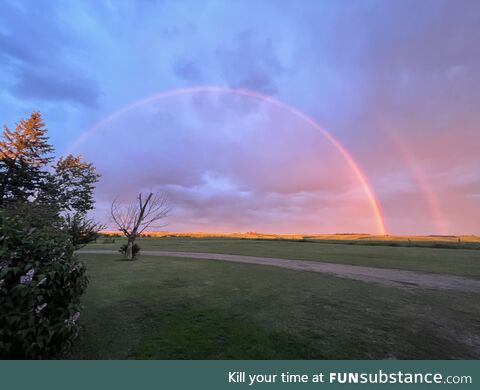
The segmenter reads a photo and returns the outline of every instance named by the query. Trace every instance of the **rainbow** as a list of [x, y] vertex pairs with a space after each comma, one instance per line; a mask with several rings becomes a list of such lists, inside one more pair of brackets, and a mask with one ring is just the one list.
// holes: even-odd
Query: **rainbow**
[[205, 92], [214, 93], [233, 94], [248, 97], [265, 102], [284, 110], [304, 121], [317, 130], [330, 142], [346, 161], [361, 185], [368, 199], [378, 230], [378, 234], [383, 235], [387, 234], [384, 218], [380, 204], [366, 176], [351, 154], [347, 150], [337, 139], [313, 119], [309, 116], [301, 111], [281, 101], [269, 96], [250, 90], [220, 86], [196, 86], [174, 89], [161, 92], [131, 103], [119, 109], [95, 124], [82, 133], [67, 149], [66, 154], [72, 153], [94, 133], [107, 123], [120, 116], [136, 108], [150, 103], [157, 100], [180, 95]]
[[423, 170], [419, 168], [419, 165], [407, 144], [401, 139], [386, 120], [381, 120], [379, 122], [383, 130], [391, 140], [407, 166], [411, 175], [420, 189], [422, 193], [431, 218], [434, 222], [437, 233], [443, 235], [448, 235], [448, 230], [446, 222], [440, 206], [440, 202], [437, 195], [433, 189], [427, 176]]

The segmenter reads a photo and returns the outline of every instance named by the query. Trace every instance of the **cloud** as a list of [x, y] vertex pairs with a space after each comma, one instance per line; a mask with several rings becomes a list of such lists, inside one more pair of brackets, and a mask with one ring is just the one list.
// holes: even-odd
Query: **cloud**
[[233, 87], [250, 89], [268, 94], [275, 94], [277, 87], [277, 78], [281, 76], [286, 72], [286, 68], [282, 64], [276, 53], [276, 49], [272, 40], [258, 40], [252, 31], [245, 31], [240, 33], [230, 42], [219, 45], [216, 51], [216, 55], [223, 76], [229, 85]]
[[30, 99], [59, 102], [74, 102], [91, 108], [98, 106], [99, 88], [96, 82], [86, 78], [80, 74], [71, 73], [67, 73], [39, 68], [30, 68], [24, 67], [18, 72], [16, 80], [10, 89], [11, 93], [18, 98], [23, 99]]
[[[100, 204], [108, 204], [109, 200], [118, 197], [122, 200], [133, 199], [137, 192], [159, 189], [169, 192], [175, 211], [169, 229], [183, 229], [190, 223], [192, 227], [210, 230], [240, 230], [294, 231], [300, 229], [305, 232], [340, 230], [341, 223], [354, 215], [364, 216], [349, 225], [355, 230], [375, 229], [375, 221], [372, 222], [369, 202], [358, 181], [345, 160], [323, 135], [303, 121], [276, 107], [256, 101], [256, 109], [245, 115], [243, 110], [238, 110], [238, 96], [212, 95], [207, 93], [161, 101], [162, 110], [155, 110], [161, 102], [155, 102], [137, 109], [107, 124], [90, 138], [82, 150], [86, 158], [94, 162], [103, 176], [96, 194]], [[210, 118], [208, 113], [217, 113], [218, 117]], [[105, 149], [109, 151], [109, 159], [104, 158]]]
[[180, 78], [189, 82], [195, 83], [199, 83], [202, 79], [201, 71], [196, 63], [190, 60], [181, 57], [176, 60], [173, 66], [173, 70], [176, 75]]
[[[314, 118], [339, 140], [358, 162], [378, 194], [393, 233], [435, 233], [428, 197], [435, 198], [451, 232], [479, 232], [480, 210], [473, 202], [478, 201], [478, 173], [480, 77], [480, 53], [477, 49], [480, 3], [468, 0], [364, 2], [304, 1], [301, 8], [292, 2], [239, 2], [234, 8], [227, 2], [208, 1], [202, 2], [21, 2], [5, 0], [0, 17], [0, 113], [3, 122], [13, 123], [34, 107], [43, 111], [53, 139], [66, 146], [81, 133], [119, 108], [160, 91], [201, 83], [250, 89], [278, 98]], [[288, 113], [246, 97], [205, 93], [159, 100], [117, 118], [104, 126], [78, 150], [95, 163], [103, 175], [97, 193], [99, 204], [106, 204], [117, 193], [130, 198], [140, 189], [164, 188], [173, 194], [178, 202], [171, 227], [207, 229], [247, 229], [329, 231], [353, 230], [376, 231], [370, 208], [356, 177], [335, 148], [311, 126]]]
[[13, 36], [5, 34], [0, 33], [0, 55], [6, 60], [14, 59], [25, 62], [33, 62], [38, 60], [38, 57], [35, 52], [24, 46], [15, 40]]
[[0, 55], [4, 60], [0, 68], [8, 71], [9, 80], [5, 80], [6, 89], [19, 100], [28, 101], [41, 101], [72, 103], [80, 104], [89, 108], [96, 107], [99, 94], [99, 87], [97, 82], [86, 76], [80, 66], [75, 66], [70, 62], [71, 54], [65, 56], [65, 52], [78, 50], [78, 43], [71, 32], [63, 26], [61, 7], [52, 5], [47, 13], [43, 5], [32, 3], [27, 7], [7, 2], [2, 10], [2, 18], [4, 32], [0, 31]]

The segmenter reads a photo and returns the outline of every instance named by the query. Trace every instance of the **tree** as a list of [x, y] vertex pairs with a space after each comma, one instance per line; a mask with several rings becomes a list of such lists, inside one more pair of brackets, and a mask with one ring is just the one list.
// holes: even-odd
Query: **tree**
[[169, 206], [168, 198], [166, 194], [161, 192], [154, 193], [150, 192], [145, 199], [140, 192], [135, 201], [131, 202], [127, 205], [121, 206], [116, 199], [112, 202], [111, 209], [111, 215], [114, 222], [120, 231], [126, 236], [127, 240], [126, 256], [128, 260], [133, 260], [133, 248], [136, 238], [147, 229], [151, 227], [159, 228], [166, 225], [156, 225], [156, 223], [166, 217], [172, 209]]
[[58, 200], [61, 204], [63, 209], [69, 211], [73, 211], [84, 214], [93, 208], [94, 203], [93, 194], [94, 187], [100, 176], [92, 163], [82, 161], [81, 156], [68, 155], [67, 157], [60, 157], [55, 167], [55, 175], [58, 192]]
[[93, 207], [94, 203], [93, 194], [94, 186], [99, 177], [93, 164], [82, 161], [81, 156], [73, 156], [61, 157], [56, 164], [52, 166], [54, 148], [48, 142], [47, 132], [39, 112], [33, 112], [28, 119], [19, 120], [13, 132], [5, 127], [0, 144], [0, 208], [5, 215], [20, 216], [29, 226], [43, 229], [62, 230], [70, 234], [73, 243], [77, 249], [96, 238], [98, 232], [102, 227], [87, 218], [87, 214]]
[[41, 191], [47, 183], [48, 173], [44, 168], [53, 160], [52, 154], [55, 150], [48, 142], [47, 129], [46, 129], [39, 112], [33, 112], [28, 119], [22, 119], [17, 123], [14, 131], [12, 131], [6, 126], [4, 127], [3, 138], [0, 142], [0, 205], [2, 208], [5, 204], [15, 202], [25, 202], [34, 197]]
[[94, 204], [93, 193], [96, 183], [100, 176], [96, 171], [95, 167], [90, 163], [82, 161], [81, 156], [68, 155], [67, 157], [59, 159], [55, 167], [55, 197], [60, 205], [63, 217], [63, 221], [62, 228], [71, 236], [73, 245], [77, 249], [98, 238], [98, 233], [104, 226], [96, 223], [87, 217], [87, 213], [93, 208]]

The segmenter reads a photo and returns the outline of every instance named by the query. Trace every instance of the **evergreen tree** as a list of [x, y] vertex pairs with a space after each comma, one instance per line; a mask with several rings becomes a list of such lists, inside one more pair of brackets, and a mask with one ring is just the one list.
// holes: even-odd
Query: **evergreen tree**
[[56, 164], [52, 166], [54, 148], [48, 142], [47, 131], [39, 112], [33, 112], [28, 119], [22, 119], [16, 125], [15, 130], [11, 131], [8, 127], [4, 128], [3, 137], [0, 141], [0, 208], [5, 215], [20, 216], [30, 226], [66, 231], [71, 236], [73, 244], [78, 247], [95, 239], [102, 226], [95, 223], [87, 218], [87, 214], [93, 207], [94, 203], [93, 194], [94, 186], [99, 177], [93, 164], [82, 161], [81, 156], [73, 156], [61, 157]]
[[46, 129], [39, 112], [33, 112], [28, 119], [22, 119], [17, 123], [14, 131], [11, 131], [8, 127], [4, 126], [3, 138], [0, 142], [0, 207], [2, 207], [10, 202], [25, 202], [36, 197], [43, 188], [47, 184], [49, 175], [45, 168], [53, 159], [52, 153], [54, 149], [48, 142], [47, 129]]

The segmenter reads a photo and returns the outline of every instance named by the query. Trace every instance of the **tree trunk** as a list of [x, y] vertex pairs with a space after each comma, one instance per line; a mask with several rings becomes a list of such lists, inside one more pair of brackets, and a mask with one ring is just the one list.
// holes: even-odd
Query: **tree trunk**
[[135, 239], [135, 237], [128, 237], [127, 248], [126, 252], [126, 256], [128, 260], [133, 260], [133, 247]]

